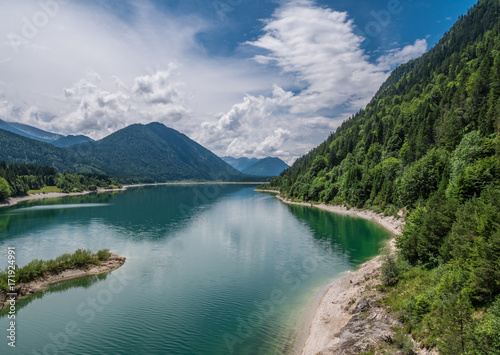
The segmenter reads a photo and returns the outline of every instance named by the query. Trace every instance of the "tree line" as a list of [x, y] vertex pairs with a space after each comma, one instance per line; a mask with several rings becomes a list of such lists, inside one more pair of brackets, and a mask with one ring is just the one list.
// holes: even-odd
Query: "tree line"
[[47, 187], [56, 187], [58, 191], [67, 192], [95, 191], [99, 188], [120, 188], [121, 184], [114, 178], [103, 174], [91, 174], [93, 173], [79, 174], [66, 172], [60, 173], [55, 167], [26, 164], [7, 164], [4, 162], [0, 162], [0, 201], [10, 196], [22, 196], [27, 195], [29, 191], [42, 191]]

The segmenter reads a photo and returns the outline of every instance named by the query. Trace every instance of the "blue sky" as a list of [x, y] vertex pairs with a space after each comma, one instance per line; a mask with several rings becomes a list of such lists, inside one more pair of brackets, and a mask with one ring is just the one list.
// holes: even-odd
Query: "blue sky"
[[0, 3], [0, 118], [30, 124], [40, 128], [67, 134], [84, 134], [100, 138], [132, 123], [158, 121], [184, 133], [218, 154], [251, 157], [278, 156], [290, 163], [325, 139], [340, 123], [365, 105], [396, 66], [420, 55], [433, 46], [458, 18], [477, 2], [466, 0], [442, 1], [418, 0], [209, 0], [88, 0], [24, 0]]

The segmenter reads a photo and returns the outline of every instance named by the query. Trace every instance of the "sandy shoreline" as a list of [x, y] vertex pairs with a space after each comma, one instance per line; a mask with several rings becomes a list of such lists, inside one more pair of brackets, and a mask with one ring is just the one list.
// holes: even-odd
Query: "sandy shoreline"
[[5, 200], [0, 203], [0, 208], [5, 207], [10, 207], [22, 202], [26, 201], [46, 199], [57, 198], [61, 197], [74, 196], [79, 196], [86, 195], [92, 193], [100, 193], [118, 191], [124, 191], [127, 187], [123, 187], [118, 189], [99, 189], [96, 191], [87, 191], [71, 193], [53, 192], [46, 193], [32, 194], [27, 196], [15, 197], [9, 197]]
[[[388, 316], [384, 309], [376, 304], [376, 300], [379, 296], [375, 289], [379, 282], [380, 269], [382, 262], [381, 256], [377, 256], [361, 265], [356, 271], [350, 271], [332, 281], [332, 283], [325, 287], [315, 301], [316, 309], [312, 309], [313, 315], [307, 317], [309, 328], [304, 329], [305, 334], [297, 340], [296, 349], [294, 353], [306, 355], [319, 354], [351, 354], [367, 350], [372, 346], [392, 336], [391, 327], [396, 322]], [[400, 234], [404, 223], [403, 219], [399, 219], [370, 211], [331, 205], [293, 202], [280, 196], [279, 191], [257, 190], [263, 192], [279, 193], [276, 197], [285, 203], [319, 208], [334, 213], [354, 216], [374, 221], [396, 235]], [[387, 242], [392, 251], [395, 247], [395, 237]], [[368, 317], [360, 317], [359, 312], [368, 312]]]

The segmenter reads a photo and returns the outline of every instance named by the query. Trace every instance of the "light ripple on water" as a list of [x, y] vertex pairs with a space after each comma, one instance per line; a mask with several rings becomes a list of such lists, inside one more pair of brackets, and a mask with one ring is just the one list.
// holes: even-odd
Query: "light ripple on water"
[[14, 214], [25, 212], [40, 211], [44, 210], [67, 209], [85, 208], [98, 207], [102, 207], [109, 206], [112, 204], [104, 203], [83, 203], [81, 204], [65, 204], [45, 205], [35, 206], [16, 209], [11, 212]]
[[[162, 187], [119, 193], [103, 203], [74, 204], [75, 201], [99, 202], [99, 199], [75, 198], [72, 204], [49, 204], [37, 201], [37, 206], [17, 209], [17, 215], [9, 220], [9, 227], [0, 232], [2, 243], [16, 246], [20, 262], [24, 263], [35, 257], [47, 259], [80, 247], [107, 248], [129, 259], [122, 270], [134, 277], [89, 324], [75, 312], [79, 304], [110, 289], [114, 278], [113, 273], [86, 288], [75, 287], [51, 293], [19, 310], [19, 348], [5, 354], [31, 354], [33, 349], [42, 353], [43, 346], [49, 343], [48, 333], [58, 334], [69, 321], [76, 321], [82, 330], [60, 354], [149, 354], [173, 354], [182, 355], [205, 354], [230, 354], [223, 334], [241, 336], [242, 343], [236, 346], [233, 353], [241, 355], [270, 355], [287, 353], [293, 341], [290, 331], [295, 331], [303, 307], [334, 276], [375, 253], [380, 245], [371, 241], [382, 240], [386, 232], [375, 233], [362, 221], [354, 228], [343, 219], [311, 209], [285, 205], [271, 197], [257, 195], [251, 187], [228, 187], [210, 203], [192, 209], [184, 216], [178, 212], [180, 205], [192, 206], [196, 195], [192, 187]], [[246, 336], [239, 333], [240, 320], [248, 322], [251, 315], [262, 311], [262, 323], [253, 326], [251, 335]], [[284, 292], [283, 303], [276, 304], [273, 312], [267, 312], [260, 307], [270, 301], [273, 290]], [[283, 279], [285, 275], [301, 280], [298, 288]], [[304, 268], [304, 260], [316, 259], [316, 268]], [[0, 318], [0, 328], [7, 327], [7, 318]], [[6, 213], [16, 213], [15, 208]]]

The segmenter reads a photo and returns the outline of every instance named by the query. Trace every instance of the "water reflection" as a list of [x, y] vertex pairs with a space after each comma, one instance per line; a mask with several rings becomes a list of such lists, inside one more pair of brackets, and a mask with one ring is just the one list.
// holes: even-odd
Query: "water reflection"
[[[7, 209], [0, 210], [0, 241], [8, 234], [26, 234], [33, 230], [48, 229], [54, 225], [60, 225], [62, 220], [72, 224], [77, 223], [82, 226], [89, 226], [97, 217], [100, 223], [129, 231], [132, 238], [142, 239], [148, 236], [159, 236], [173, 230], [178, 230], [188, 225], [203, 211], [220, 199], [238, 190], [241, 186], [215, 184], [198, 185], [151, 186], [129, 189], [123, 192], [102, 193], [43, 200], [37, 200], [28, 201]], [[113, 208], [105, 208], [113, 205]], [[99, 211], [94, 210], [99, 207]]]
[[384, 240], [379, 236], [389, 234], [384, 228], [372, 222], [354, 216], [336, 214], [315, 208], [297, 205], [287, 205], [291, 213], [305, 224], [310, 227], [313, 235], [317, 242], [325, 247], [343, 251], [348, 254], [351, 262], [356, 263], [361, 263], [368, 260], [371, 251], [379, 249], [384, 246]]
[[[319, 289], [340, 273], [352, 268], [357, 262], [373, 256], [376, 252], [374, 239], [384, 240], [388, 233], [383, 230], [371, 229], [371, 222], [338, 216], [315, 209], [285, 205], [271, 196], [255, 193], [252, 186], [212, 185], [150, 187], [135, 189], [108, 196], [97, 202], [101, 195], [81, 197], [77, 200], [67, 199], [63, 203], [104, 203], [109, 205], [97, 208], [41, 210], [17, 214], [0, 211], [0, 222], [4, 217], [9, 229], [0, 233], [0, 243], [16, 246], [19, 266], [34, 258], [49, 259], [78, 248], [109, 249], [128, 258], [122, 270], [130, 271], [131, 281], [123, 287], [123, 292], [113, 294], [113, 302], [100, 313], [96, 311], [95, 322], [88, 323], [77, 315], [76, 319], [82, 331], [63, 351], [68, 354], [201, 354], [228, 354], [229, 350], [223, 334], [231, 334], [241, 340], [234, 348], [236, 354], [282, 354], [290, 343], [290, 332], [298, 323], [299, 313]], [[23, 310], [23, 334], [28, 334], [15, 350], [19, 353], [32, 353], [31, 349], [42, 350], [47, 342], [47, 332], [57, 334], [67, 322], [75, 320], [75, 310], [90, 297], [95, 297], [112, 288], [113, 275], [94, 288], [73, 290], [48, 296], [41, 302], [34, 302]], [[276, 292], [281, 292], [283, 302], [276, 303], [248, 333], [239, 332], [244, 322], [248, 322], [256, 313], [263, 312]], [[7, 319], [2, 318], [0, 327], [5, 327]]]
[[[27, 306], [31, 303], [36, 300], [41, 299], [45, 296], [54, 293], [60, 293], [73, 288], [88, 288], [100, 281], [104, 280], [108, 277], [109, 273], [104, 274], [81, 277], [76, 279], [63, 281], [49, 285], [42, 291], [29, 296], [29, 297], [22, 299], [16, 301], [16, 312], [19, 312], [23, 308]], [[4, 317], [8, 314], [9, 308], [5, 307], [0, 313], [0, 319]]]

